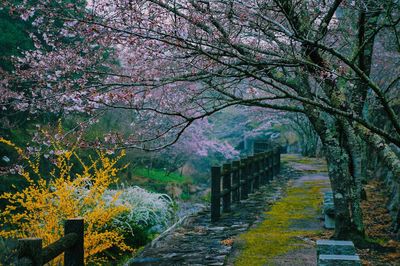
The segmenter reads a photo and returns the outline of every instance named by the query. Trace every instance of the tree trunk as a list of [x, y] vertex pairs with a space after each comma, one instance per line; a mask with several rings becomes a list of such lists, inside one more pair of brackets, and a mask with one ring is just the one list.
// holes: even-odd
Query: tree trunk
[[334, 197], [335, 211], [335, 233], [334, 237], [337, 239], [350, 239], [362, 237], [364, 236], [363, 228], [360, 224], [359, 217], [361, 215], [360, 202], [360, 197], [357, 197], [355, 191], [355, 187], [351, 173], [349, 171], [349, 157], [346, 151], [339, 145], [325, 145], [326, 156], [331, 184]]
[[362, 154], [363, 152], [360, 139], [355, 133], [349, 122], [343, 119], [339, 119], [340, 125], [343, 129], [345, 136], [344, 140], [341, 146], [344, 146], [349, 156], [348, 166], [350, 175], [352, 176], [352, 185], [353, 191], [350, 191], [350, 195], [352, 198], [353, 203], [352, 206], [352, 210], [354, 222], [359, 232], [364, 232], [363, 217], [361, 207], [361, 202], [363, 195], [364, 188], [362, 180], [363, 178], [361, 168], [362, 170]]
[[356, 188], [353, 176], [351, 174], [349, 165], [350, 161], [350, 157], [348, 152], [343, 145], [342, 139], [347, 137], [342, 131], [343, 129], [337, 121], [332, 123], [332, 117], [327, 118], [327, 114], [322, 114], [312, 107], [305, 105], [304, 107], [307, 115], [311, 123], [320, 137], [325, 152], [328, 165], [329, 176], [334, 197], [335, 211], [335, 233], [334, 237], [337, 239], [359, 239], [364, 237], [364, 232], [362, 224], [362, 215], [360, 205], [360, 197], [356, 196]]

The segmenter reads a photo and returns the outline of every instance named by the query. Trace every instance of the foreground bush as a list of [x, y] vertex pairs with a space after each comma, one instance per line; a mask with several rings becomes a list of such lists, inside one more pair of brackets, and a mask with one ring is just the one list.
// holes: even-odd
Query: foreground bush
[[115, 205], [128, 207], [128, 211], [123, 212], [113, 219], [113, 227], [122, 231], [126, 234], [128, 233], [133, 237], [129, 238], [135, 241], [134, 246], [143, 244], [149, 240], [154, 233], [158, 233], [165, 229], [174, 219], [174, 204], [172, 199], [166, 194], [153, 193], [136, 186], [134, 187], [128, 187], [121, 190], [112, 190], [106, 191], [106, 201], [110, 201], [116, 197]]
[[[53, 144], [54, 153], [53, 157], [48, 159], [52, 161], [52, 169], [48, 174], [51, 178], [44, 178], [39, 169], [39, 157], [33, 159], [25, 154], [23, 150], [7, 140], [0, 138], [0, 142], [13, 148], [23, 160], [26, 165], [17, 168], [19, 175], [28, 182], [28, 186], [21, 191], [14, 193], [5, 193], [0, 195], [0, 199], [7, 201], [7, 205], [0, 215], [0, 237], [9, 238], [41, 237], [45, 246], [59, 239], [63, 234], [63, 220], [72, 217], [83, 217], [85, 221], [85, 262], [99, 262], [103, 259], [101, 255], [105, 251], [111, 248], [121, 251], [133, 251], [126, 243], [123, 232], [113, 229], [112, 224], [115, 218], [123, 214], [132, 212], [125, 204], [116, 204], [121, 194], [120, 192], [115, 192], [108, 196], [104, 195], [111, 184], [115, 182], [118, 172], [123, 169], [116, 166], [117, 162], [125, 155], [124, 151], [114, 158], [110, 157], [102, 151], [97, 151], [97, 158], [90, 157], [90, 163], [86, 164], [77, 154], [75, 148], [71, 150], [66, 150], [58, 143]], [[62, 257], [58, 257], [53, 264], [61, 263]], [[73, 169], [83, 169], [78, 173], [71, 174]], [[78, 162], [79, 166], [75, 166], [73, 162]]]

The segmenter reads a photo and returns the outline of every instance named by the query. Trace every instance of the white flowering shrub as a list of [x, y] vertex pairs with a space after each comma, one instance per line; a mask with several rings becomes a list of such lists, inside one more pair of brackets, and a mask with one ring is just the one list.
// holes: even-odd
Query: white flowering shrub
[[119, 193], [119, 197], [113, 204], [127, 206], [129, 210], [114, 218], [112, 226], [126, 233], [129, 232], [133, 237], [140, 238], [144, 242], [143, 237], [149, 237], [149, 232], [160, 232], [166, 228], [174, 219], [175, 213], [174, 202], [168, 195], [150, 192], [140, 187], [135, 186], [133, 187], [129, 187], [118, 190], [107, 190], [104, 197], [105, 197], [106, 201], [111, 201]]

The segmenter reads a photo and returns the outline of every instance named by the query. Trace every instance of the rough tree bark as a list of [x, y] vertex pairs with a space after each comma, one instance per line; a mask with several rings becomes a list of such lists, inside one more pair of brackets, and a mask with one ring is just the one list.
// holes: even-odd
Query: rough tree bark
[[[358, 239], [364, 237], [364, 232], [362, 224], [362, 218], [360, 206], [360, 198], [355, 197], [356, 186], [349, 166], [350, 157], [347, 150], [343, 147], [343, 139], [345, 136], [343, 133], [343, 121], [320, 111], [312, 106], [304, 104], [305, 113], [319, 136], [322, 142], [328, 166], [329, 176], [334, 197], [335, 211], [335, 233], [334, 237], [338, 239]], [[311, 90], [309, 81], [307, 75], [303, 75], [301, 82], [304, 84], [303, 89], [300, 93], [304, 96], [311, 97]]]

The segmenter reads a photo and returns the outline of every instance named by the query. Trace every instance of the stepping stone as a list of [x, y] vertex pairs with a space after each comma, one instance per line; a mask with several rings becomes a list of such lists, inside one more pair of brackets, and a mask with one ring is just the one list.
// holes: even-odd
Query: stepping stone
[[352, 241], [347, 241], [327, 240], [317, 240], [316, 244], [317, 246], [317, 257], [321, 254], [326, 255], [355, 255], [356, 251], [355, 247]]
[[333, 202], [333, 194], [324, 194], [324, 202]]
[[335, 227], [335, 220], [330, 216], [326, 214], [324, 216], [324, 227], [327, 229], [334, 229]]
[[324, 227], [327, 229], [333, 229], [335, 228], [334, 213], [334, 208], [333, 193], [330, 191], [324, 193], [323, 211], [324, 217]]
[[321, 255], [323, 254], [319, 255], [318, 266], [360, 266], [362, 265], [360, 259], [358, 255]]

